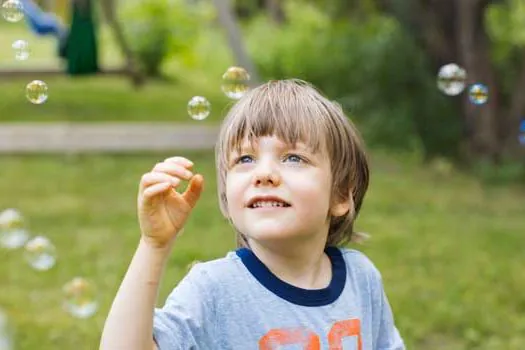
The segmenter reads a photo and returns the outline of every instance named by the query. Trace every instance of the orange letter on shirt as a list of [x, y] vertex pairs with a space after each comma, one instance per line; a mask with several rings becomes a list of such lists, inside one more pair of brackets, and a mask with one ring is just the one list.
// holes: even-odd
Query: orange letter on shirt
[[332, 327], [328, 335], [328, 338], [330, 350], [343, 350], [342, 343], [342, 338], [352, 336], [357, 336], [357, 344], [358, 350], [362, 350], [362, 344], [360, 324], [360, 319], [350, 319], [336, 322]]
[[295, 329], [273, 329], [260, 339], [259, 344], [259, 350], [272, 350], [281, 345], [300, 344], [304, 345], [303, 350], [320, 350], [320, 339], [316, 334], [307, 329], [299, 328]]
[[[304, 350], [320, 350], [320, 339], [318, 335], [308, 329], [302, 328], [286, 328], [282, 329], [272, 329], [259, 340], [259, 350], [273, 350], [282, 345], [302, 344]], [[329, 350], [343, 350], [343, 346], [342, 341], [344, 337], [357, 337], [357, 349], [362, 350], [362, 342], [360, 320], [358, 319], [341, 320], [334, 323], [328, 335]]]

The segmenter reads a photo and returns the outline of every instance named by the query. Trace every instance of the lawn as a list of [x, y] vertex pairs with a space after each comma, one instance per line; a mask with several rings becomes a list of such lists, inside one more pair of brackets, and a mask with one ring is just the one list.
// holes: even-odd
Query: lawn
[[[85, 122], [122, 121], [171, 122], [190, 123], [195, 122], [189, 117], [186, 107], [189, 100], [195, 95], [205, 96], [212, 104], [210, 116], [199, 123], [210, 124], [218, 124], [231, 102], [220, 90], [222, 73], [228, 68], [228, 53], [226, 47], [215, 47], [213, 54], [203, 54], [191, 68], [174, 58], [167, 61], [163, 69], [172, 80], [151, 80], [141, 89], [135, 90], [126, 76], [115, 76], [70, 77], [65, 74], [50, 78], [31, 77], [9, 78], [2, 77], [1, 72], [16, 69], [36, 70], [41, 69], [56, 69], [62, 66], [55, 53], [56, 43], [53, 38], [37, 37], [27, 30], [24, 22], [12, 24], [0, 23], [0, 102], [0, 122], [19, 122], [80, 121]], [[119, 67], [123, 66], [123, 60], [112, 40], [112, 34], [106, 27], [102, 27], [100, 34], [100, 65], [106, 68]], [[44, 105], [32, 105], [25, 98], [25, 86], [33, 79], [45, 80], [49, 89], [49, 98]], [[11, 46], [12, 42], [18, 39], [28, 40], [31, 48], [30, 58], [25, 61], [15, 61]], [[208, 33], [196, 45], [196, 50], [210, 50], [209, 41], [221, 42], [220, 33]]]
[[[370, 233], [373, 238], [365, 245], [353, 247], [363, 251], [373, 260], [382, 273], [386, 290], [395, 313], [397, 324], [410, 349], [441, 350], [469, 349], [492, 350], [525, 348], [525, 293], [524, 256], [525, 208], [523, 204], [524, 190], [519, 188], [484, 188], [475, 180], [461, 174], [446, 174], [422, 167], [409, 158], [375, 152], [372, 158], [372, 181], [357, 228]], [[57, 247], [59, 261], [51, 271], [37, 273], [25, 263], [21, 251], [3, 251], [0, 255], [0, 307], [5, 309], [16, 332], [16, 350], [95, 349], [110, 305], [136, 246], [139, 235], [136, 217], [136, 192], [140, 176], [158, 161], [173, 154], [144, 154], [132, 156], [97, 155], [72, 157], [49, 156], [1, 157], [2, 175], [0, 182], [0, 208], [16, 207], [26, 215], [31, 232], [48, 236]], [[221, 218], [217, 203], [213, 155], [211, 151], [183, 154], [194, 161], [197, 170], [206, 176], [205, 191], [171, 257], [163, 282], [159, 300], [161, 305], [169, 292], [185, 273], [188, 264], [195, 260], [206, 260], [221, 257], [234, 247], [234, 236], [227, 222]], [[84, 276], [94, 281], [99, 289], [100, 310], [94, 317], [83, 320], [72, 318], [61, 309], [61, 286], [75, 276]]]

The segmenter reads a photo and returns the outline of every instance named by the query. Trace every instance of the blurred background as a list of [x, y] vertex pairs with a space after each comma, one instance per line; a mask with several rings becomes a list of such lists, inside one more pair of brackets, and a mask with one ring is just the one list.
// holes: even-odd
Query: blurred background
[[271, 79], [300, 78], [313, 83], [332, 100], [338, 102], [363, 134], [371, 157], [371, 183], [356, 228], [370, 234], [370, 240], [348, 246], [365, 252], [380, 269], [399, 329], [409, 349], [525, 349], [525, 195], [525, 2], [518, 0], [228, 0], [44, 0], [3, 0], [0, 26], [0, 350], [97, 349], [105, 317], [137, 245], [140, 233], [136, 216], [136, 196], [140, 177], [159, 161], [174, 155], [186, 156], [205, 177], [205, 191], [170, 258], [159, 296], [159, 306], [194, 262], [219, 258], [235, 248], [234, 232], [218, 210], [213, 149], [217, 127], [233, 103], [246, 89]]

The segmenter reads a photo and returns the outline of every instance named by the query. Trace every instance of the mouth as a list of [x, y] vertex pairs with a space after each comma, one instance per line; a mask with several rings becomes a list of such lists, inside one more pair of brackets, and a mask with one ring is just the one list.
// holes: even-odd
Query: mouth
[[271, 201], [258, 201], [248, 206], [249, 209], [258, 210], [269, 210], [282, 209], [287, 208], [292, 206], [287, 203], [283, 202]]

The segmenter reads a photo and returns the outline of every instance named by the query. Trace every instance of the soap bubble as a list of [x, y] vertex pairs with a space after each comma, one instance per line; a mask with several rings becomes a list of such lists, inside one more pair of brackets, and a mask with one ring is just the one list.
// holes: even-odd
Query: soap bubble
[[0, 232], [0, 246], [6, 249], [12, 250], [20, 248], [27, 242], [30, 236], [27, 230], [23, 229], [7, 229], [9, 230], [4, 230]]
[[187, 108], [189, 115], [195, 120], [202, 120], [208, 117], [210, 113], [211, 109], [211, 105], [207, 99], [201, 96], [194, 96], [189, 102]]
[[480, 105], [486, 103], [488, 99], [488, 89], [484, 84], [476, 83], [478, 84], [473, 84], [469, 89], [469, 99], [473, 104]]
[[30, 50], [29, 52], [29, 45], [27, 41], [23, 40], [17, 40], [13, 42], [12, 47], [15, 52], [15, 59], [20, 61], [29, 59]]
[[65, 299], [63, 305], [65, 310], [74, 317], [83, 319], [90, 317], [95, 314], [98, 308], [98, 302], [96, 296], [96, 288], [91, 282], [84, 278], [80, 277], [76, 277], [64, 285], [63, 290]]
[[12, 23], [19, 22], [24, 16], [23, 6], [22, 3], [18, 0], [6, 0], [2, 5], [2, 14], [5, 20], [9, 22], [14, 22]]
[[46, 83], [42, 81], [38, 80], [34, 80], [27, 85], [26, 90], [26, 94], [27, 98], [31, 103], [36, 104], [41, 104], [45, 102], [48, 98], [48, 88]]
[[13, 338], [12, 329], [8, 321], [8, 319], [7, 315], [4, 311], [0, 309], [0, 350], [12, 350], [13, 348]]
[[438, 73], [437, 85], [440, 91], [444, 93], [449, 96], [453, 96], [458, 95], [464, 90], [466, 82], [466, 71], [455, 63], [451, 63], [441, 67]]
[[24, 227], [24, 218], [20, 211], [16, 209], [12, 208], [4, 209], [0, 214], [0, 229], [16, 229]]
[[55, 265], [56, 259], [56, 250], [54, 246], [48, 238], [41, 236], [37, 236], [30, 240], [25, 246], [25, 255], [26, 259], [31, 266], [35, 269], [41, 271], [45, 271], [51, 269]]
[[13, 208], [8, 208], [0, 213], [0, 246], [7, 249], [17, 249], [21, 247], [26, 243], [29, 238], [29, 233], [25, 230], [24, 225], [24, 219], [21, 213], [17, 210]]
[[237, 100], [241, 98], [245, 93], [249, 89], [248, 84], [250, 77], [248, 73], [244, 68], [240, 67], [231, 67], [222, 75], [223, 83], [221, 88], [227, 97]]

